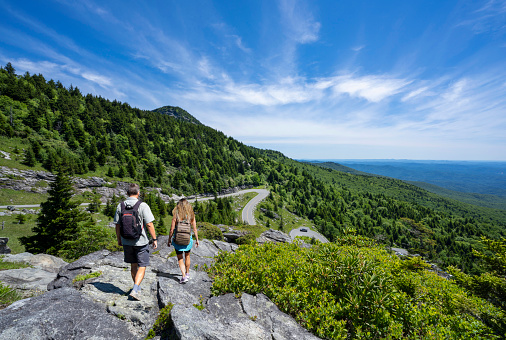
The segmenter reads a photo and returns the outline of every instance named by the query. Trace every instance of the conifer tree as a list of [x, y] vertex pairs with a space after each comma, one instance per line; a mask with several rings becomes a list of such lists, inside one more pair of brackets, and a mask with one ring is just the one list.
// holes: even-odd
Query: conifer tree
[[30, 146], [25, 152], [25, 158], [24, 156], [23, 164], [24, 164], [31, 167], [35, 166], [36, 162], [36, 158], [32, 148]]
[[109, 177], [114, 177], [114, 172], [112, 168], [113, 167], [109, 167], [106, 175]]
[[25, 246], [25, 250], [32, 253], [45, 253], [53, 255], [57, 255], [64, 242], [72, 240], [76, 238], [80, 223], [87, 220], [86, 213], [79, 209], [79, 202], [70, 201], [74, 193], [70, 176], [65, 169], [60, 168], [57, 174], [55, 181], [50, 184], [49, 195], [47, 201], [42, 203], [36, 226], [32, 229], [34, 235], [20, 238], [20, 242]]
[[89, 158], [88, 169], [91, 171], [95, 171], [97, 168], [97, 164], [96, 160], [94, 156], [92, 156]]

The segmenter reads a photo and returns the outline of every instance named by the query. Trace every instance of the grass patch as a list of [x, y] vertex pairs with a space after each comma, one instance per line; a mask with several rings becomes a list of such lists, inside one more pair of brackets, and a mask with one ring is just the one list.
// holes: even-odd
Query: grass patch
[[14, 302], [19, 300], [23, 298], [21, 294], [14, 289], [0, 282], [0, 309], [4, 309], [5, 308]]
[[11, 250], [13, 254], [21, 253], [25, 251], [24, 246], [20, 243], [18, 238], [24, 236], [29, 236], [33, 235], [32, 229], [36, 224], [35, 220], [37, 215], [25, 215], [27, 218], [24, 224], [19, 224], [15, 217], [18, 215], [14, 215], [8, 216], [0, 216], [0, 226], [3, 221], [4, 223], [4, 230], [0, 230], [0, 237], [8, 237], [9, 239], [7, 245]]
[[74, 278], [73, 283], [80, 281], [84, 281], [88, 279], [98, 277], [102, 275], [103, 273], [100, 271], [96, 272], [93, 272], [88, 274], [82, 275], [78, 275]]
[[[24, 159], [25, 156], [24, 151], [30, 147], [30, 145], [27, 139], [17, 137], [9, 138], [5, 136], [0, 136], [0, 150], [4, 151], [8, 153], [11, 159], [9, 160], [1, 156], [0, 157], [0, 166], [6, 166], [10, 168], [14, 168], [22, 170], [44, 170], [39, 162], [33, 167], [27, 166], [21, 163]], [[17, 149], [18, 153], [13, 152]]]
[[3, 256], [0, 256], [0, 271], [4, 270], [17, 269], [31, 267], [30, 265], [25, 263], [19, 262], [7, 262], [3, 261]]
[[47, 195], [38, 193], [22, 191], [19, 191], [11, 189], [0, 189], [0, 205], [26, 205], [39, 204], [43, 202], [47, 199]]

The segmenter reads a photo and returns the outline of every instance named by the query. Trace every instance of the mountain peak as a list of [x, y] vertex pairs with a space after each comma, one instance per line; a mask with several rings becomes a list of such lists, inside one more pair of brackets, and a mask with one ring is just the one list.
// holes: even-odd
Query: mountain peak
[[183, 120], [192, 123], [201, 125], [202, 123], [193, 116], [190, 114], [185, 110], [179, 107], [169, 106], [164, 106], [159, 108], [152, 110], [152, 112], [156, 112], [174, 117], [177, 119]]

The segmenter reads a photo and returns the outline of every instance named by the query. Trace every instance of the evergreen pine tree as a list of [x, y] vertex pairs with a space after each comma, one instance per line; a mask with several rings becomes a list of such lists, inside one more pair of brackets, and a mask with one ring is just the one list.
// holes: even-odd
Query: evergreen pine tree
[[121, 199], [114, 194], [113, 195], [109, 200], [108, 200], [104, 209], [103, 212], [105, 215], [111, 218], [113, 218], [115, 214], [117, 208], [118, 202]]
[[95, 171], [97, 167], [97, 163], [95, 158], [96, 157], [92, 156], [89, 158], [88, 169], [91, 171]]
[[66, 170], [60, 168], [57, 174], [55, 181], [50, 184], [49, 195], [47, 201], [42, 203], [36, 226], [32, 229], [34, 235], [20, 238], [20, 242], [25, 246], [25, 250], [32, 253], [45, 253], [53, 255], [57, 255], [63, 243], [76, 238], [79, 224], [87, 219], [86, 213], [79, 209], [79, 202], [75, 202], [71, 201], [74, 191], [72, 185], [71, 179]]
[[112, 168], [113, 167], [109, 167], [106, 175], [109, 177], [114, 177], [114, 172]]
[[106, 160], [106, 155], [104, 151], [103, 151], [99, 153], [98, 158], [98, 163], [102, 166], [106, 164], [107, 158]]
[[117, 177], [122, 178], [124, 178], [126, 175], [126, 171], [123, 165], [121, 165], [118, 169], [117, 173]]
[[163, 218], [160, 215], [159, 218], [155, 220], [154, 226], [155, 224], [155, 230], [157, 235], [167, 235], [167, 229], [164, 222]]
[[36, 162], [36, 159], [35, 154], [32, 148], [32, 146], [25, 151], [25, 158], [24, 156], [23, 164], [24, 164], [31, 167], [35, 166]]

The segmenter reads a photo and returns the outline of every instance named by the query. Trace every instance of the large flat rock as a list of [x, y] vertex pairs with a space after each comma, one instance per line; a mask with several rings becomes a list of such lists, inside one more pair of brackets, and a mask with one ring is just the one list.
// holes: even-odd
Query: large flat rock
[[36, 268], [23, 268], [19, 269], [15, 269], [0, 271], [0, 281], [4, 282], [13, 288], [21, 290], [39, 292], [45, 292], [49, 283], [55, 279], [56, 275], [55, 273]]
[[63, 288], [48, 292], [42, 295], [28, 299], [18, 301], [3, 310], [0, 310], [0, 340], [26, 339], [33, 340], [52, 339], [56, 340], [83, 339], [107, 340], [112, 339], [138, 339], [137, 335], [130, 332], [123, 322], [116, 317], [106, 312], [102, 306], [93, 302], [86, 296], [71, 288]]

